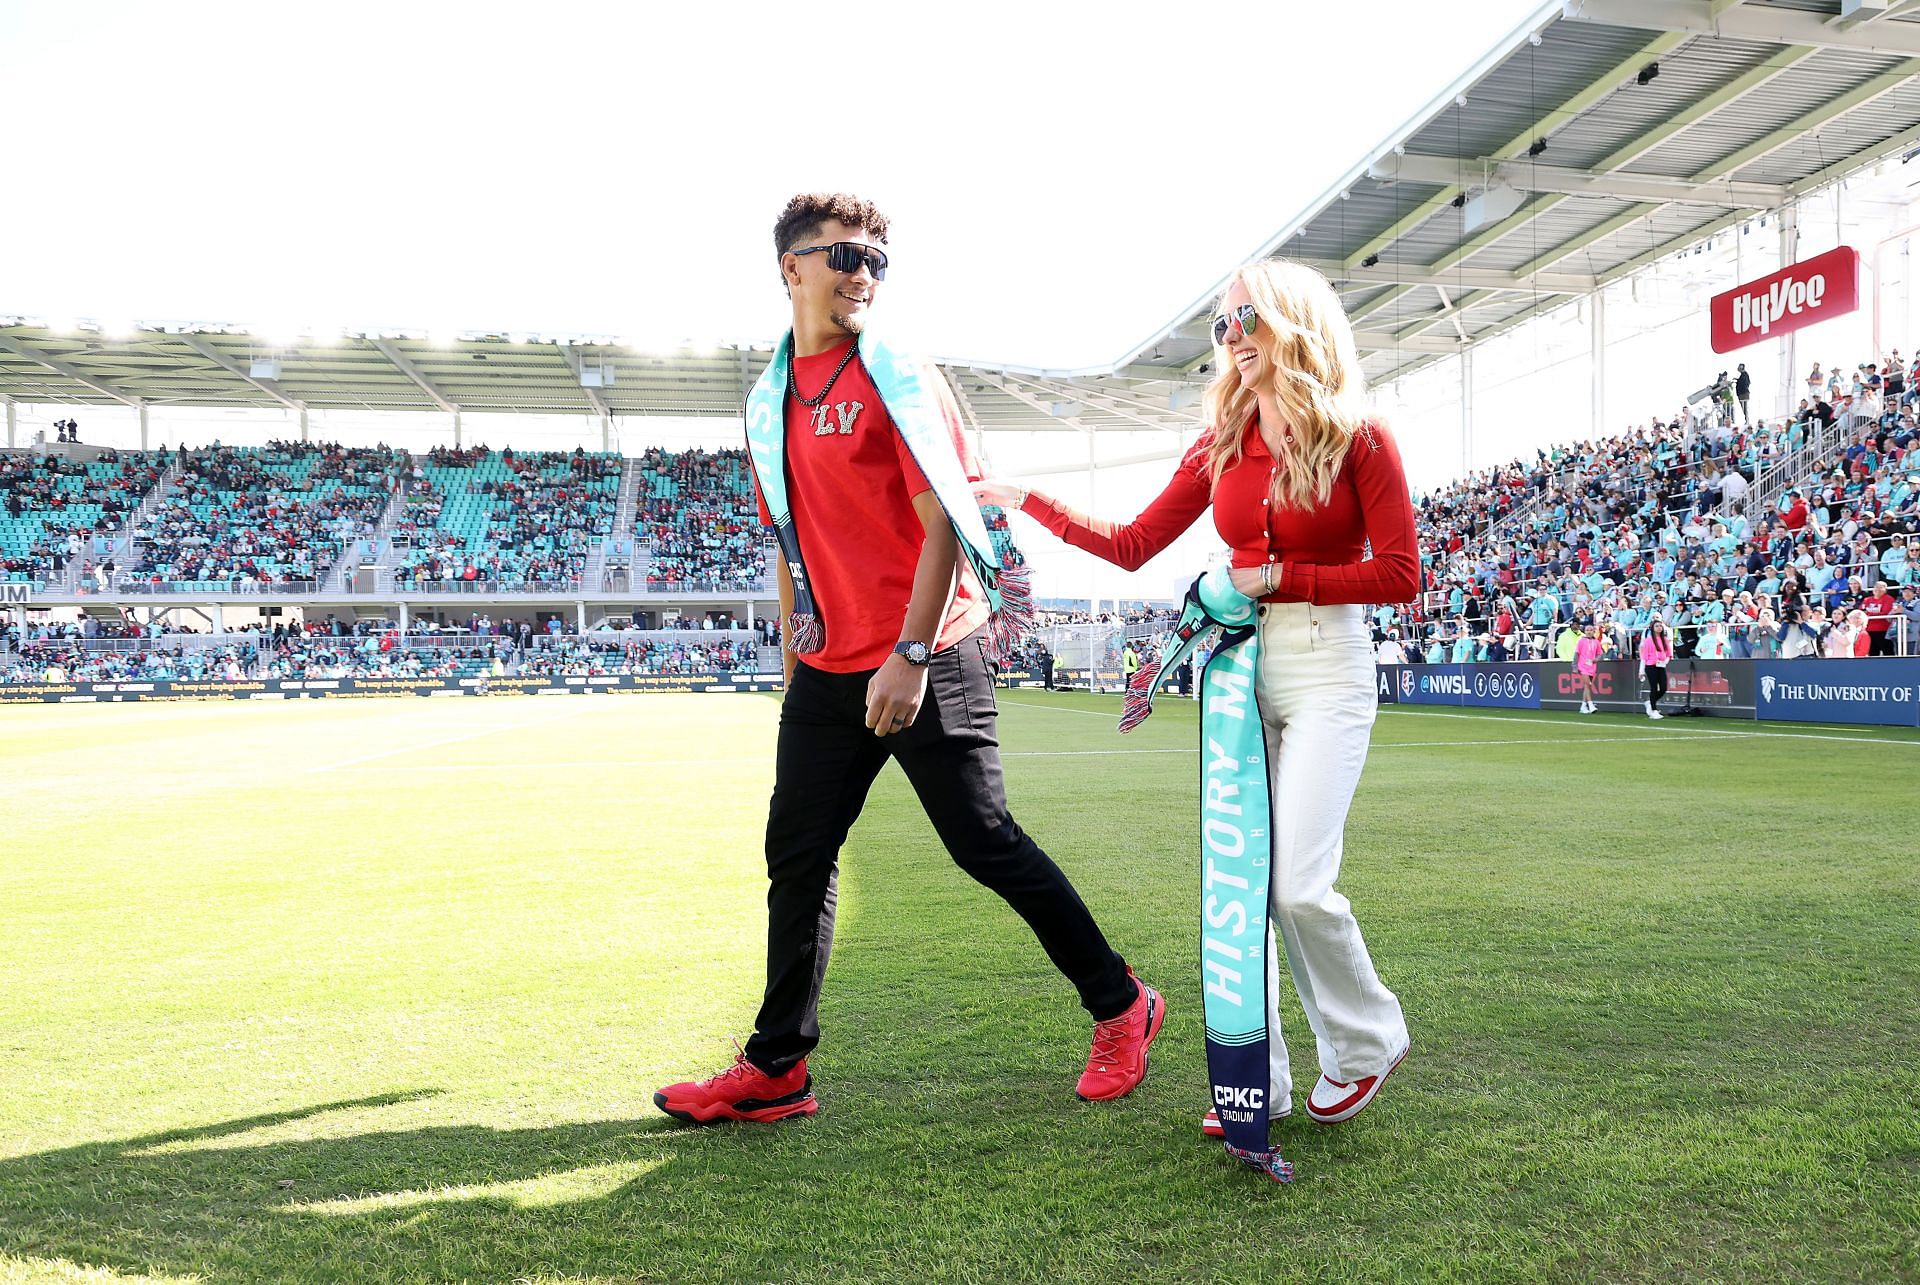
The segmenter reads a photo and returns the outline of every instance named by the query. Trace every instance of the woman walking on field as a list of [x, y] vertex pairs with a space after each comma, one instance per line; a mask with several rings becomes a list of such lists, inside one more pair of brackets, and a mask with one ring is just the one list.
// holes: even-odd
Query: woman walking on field
[[1649, 718], [1657, 720], [1664, 717], [1658, 708], [1668, 689], [1667, 666], [1672, 659], [1673, 649], [1664, 621], [1656, 616], [1649, 625], [1640, 645], [1641, 663], [1647, 686], [1646, 708]]
[[[1348, 900], [1336, 889], [1348, 809], [1365, 760], [1376, 712], [1375, 671], [1364, 605], [1407, 603], [1419, 592], [1419, 558], [1408, 486], [1394, 438], [1364, 408], [1361, 368], [1344, 310], [1325, 278], [1304, 265], [1262, 261], [1239, 269], [1226, 289], [1211, 335], [1224, 360], [1205, 397], [1209, 429], [1182, 459], [1162, 494], [1131, 523], [1119, 524], [1082, 514], [1039, 492], [990, 478], [974, 487], [982, 501], [1020, 509], [1070, 544], [1131, 570], [1164, 550], [1211, 506], [1217, 531], [1232, 549], [1231, 583], [1258, 642], [1253, 675], [1272, 811], [1267, 902], [1251, 913], [1266, 920], [1266, 1072], [1258, 1127], [1291, 1113], [1291, 1073], [1278, 1013], [1276, 929], [1317, 1046], [1320, 1075], [1304, 1102], [1308, 1117], [1321, 1124], [1341, 1123], [1363, 1110], [1408, 1051], [1409, 1035], [1399, 1001], [1377, 976]], [[1207, 1112], [1202, 1129], [1212, 1137], [1224, 1132], [1218, 1110]]]
[[1574, 649], [1574, 671], [1581, 691], [1582, 703], [1579, 712], [1585, 714], [1597, 712], [1597, 706], [1594, 701], [1597, 666], [1604, 649], [1598, 624], [1588, 624], [1582, 631]]

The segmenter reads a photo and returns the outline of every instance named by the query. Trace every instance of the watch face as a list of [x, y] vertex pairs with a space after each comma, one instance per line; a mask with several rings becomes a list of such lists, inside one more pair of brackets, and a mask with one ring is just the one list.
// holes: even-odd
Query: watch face
[[926, 644], [918, 642], [905, 644], [901, 652], [912, 664], [921, 665], [927, 663], [929, 656], [929, 651]]

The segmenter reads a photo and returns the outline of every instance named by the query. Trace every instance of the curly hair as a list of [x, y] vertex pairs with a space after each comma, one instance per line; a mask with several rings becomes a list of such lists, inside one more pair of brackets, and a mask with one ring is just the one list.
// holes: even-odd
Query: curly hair
[[875, 240], [883, 244], [887, 241], [889, 221], [872, 202], [844, 193], [804, 193], [791, 198], [776, 222], [774, 233], [777, 255], [783, 255], [804, 240], [817, 234], [822, 224], [829, 220], [837, 220], [849, 227], [863, 230]]

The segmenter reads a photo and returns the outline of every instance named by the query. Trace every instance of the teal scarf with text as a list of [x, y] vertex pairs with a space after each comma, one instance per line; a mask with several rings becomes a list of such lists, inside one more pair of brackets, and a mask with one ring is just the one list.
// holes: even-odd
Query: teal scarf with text
[[1200, 821], [1201, 961], [1206, 1052], [1213, 1101], [1231, 1153], [1280, 1181], [1291, 1181], [1293, 1170], [1268, 1139], [1271, 1118], [1267, 979], [1268, 921], [1272, 811], [1266, 740], [1257, 697], [1259, 654], [1254, 601], [1235, 589], [1224, 566], [1199, 577], [1187, 593], [1185, 607], [1161, 658], [1138, 671], [1130, 681], [1119, 730], [1129, 732], [1148, 717], [1161, 674], [1172, 674], [1209, 634], [1219, 630], [1217, 646], [1201, 670], [1201, 798]]
[[[1032, 604], [1029, 571], [1024, 565], [1002, 565], [964, 470], [953, 438], [958, 429], [931, 380], [938, 377], [928, 366], [893, 349], [868, 330], [858, 336], [858, 356], [912, 457], [925, 476], [957, 536], [962, 559], [982, 585], [991, 609], [992, 654], [1005, 659], [1031, 622]], [[794, 587], [794, 609], [784, 625], [789, 646], [799, 655], [816, 654], [824, 648], [826, 627], [810, 585], [789, 502], [785, 464], [785, 402], [788, 394], [794, 338], [787, 333], [747, 398], [745, 416], [749, 455]]]

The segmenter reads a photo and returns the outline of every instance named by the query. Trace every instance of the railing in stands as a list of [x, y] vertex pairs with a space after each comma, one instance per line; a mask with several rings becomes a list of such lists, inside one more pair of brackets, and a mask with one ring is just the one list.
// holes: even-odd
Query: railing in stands
[[1777, 505], [1778, 499], [1788, 488], [1809, 482], [1813, 465], [1834, 457], [1849, 433], [1837, 423], [1818, 427], [1799, 448], [1760, 472], [1751, 485], [1746, 501], [1749, 512], [1765, 512]]
[[96, 590], [89, 596], [99, 596], [104, 593], [131, 596], [145, 595], [194, 596], [213, 594], [218, 595], [297, 596], [317, 594], [322, 582], [315, 580], [281, 581], [261, 581], [242, 578], [188, 581], [153, 581], [144, 579], [137, 573], [115, 573], [107, 590]]
[[[1670, 627], [1678, 656], [1706, 659], [1758, 659], [1793, 658], [1784, 652], [1779, 619], [1736, 622], [1717, 632], [1713, 626], [1726, 622], [1691, 623]], [[1560, 622], [1544, 630], [1528, 626], [1503, 637], [1510, 661], [1557, 660], [1559, 638], [1568, 626]], [[1646, 631], [1616, 624], [1602, 631], [1610, 659], [1638, 659], [1638, 647]], [[1902, 615], [1889, 618], [1888, 634], [1892, 637], [1891, 655], [1920, 656], [1920, 635]], [[1437, 636], [1450, 658], [1462, 631], [1444, 627], [1464, 622], [1448, 621]], [[1795, 653], [1809, 658], [1827, 655], [1817, 637], [1801, 645], [1813, 648]], [[1815, 634], [1830, 621], [1808, 617]], [[1435, 639], [1423, 638], [1415, 640], [1422, 652]], [[1417, 663], [1413, 645], [1408, 646], [1408, 660]], [[1710, 654], [1700, 653], [1703, 638], [1707, 643]]]

